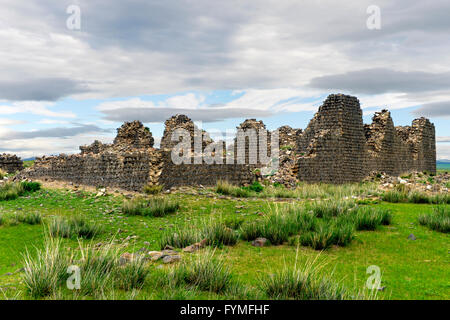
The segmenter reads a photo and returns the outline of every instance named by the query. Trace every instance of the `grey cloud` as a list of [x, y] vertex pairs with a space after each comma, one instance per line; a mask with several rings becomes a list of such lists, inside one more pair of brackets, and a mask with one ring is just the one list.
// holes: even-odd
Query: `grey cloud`
[[342, 90], [357, 94], [379, 94], [393, 92], [413, 93], [431, 91], [445, 89], [450, 87], [450, 72], [442, 73], [430, 73], [417, 71], [405, 72], [379, 68], [376, 69], [369, 69], [350, 72], [342, 74], [328, 75], [314, 78], [310, 81], [309, 86], [319, 89], [332, 90]]
[[138, 120], [149, 123], [163, 122], [175, 114], [184, 114], [191, 118], [193, 121], [214, 122], [232, 118], [253, 117], [267, 117], [272, 115], [272, 113], [268, 111], [257, 110], [238, 108], [230, 108], [192, 109], [170, 108], [119, 108], [121, 109], [105, 110], [102, 111], [106, 120], [119, 122], [126, 121]]
[[1, 136], [2, 141], [3, 140], [30, 139], [35, 138], [66, 138], [75, 136], [80, 134], [98, 132], [110, 132], [110, 130], [101, 128], [95, 125], [78, 125], [68, 128], [64, 128], [60, 127], [56, 128], [45, 129], [33, 131], [12, 131]]
[[424, 104], [420, 107], [412, 112], [414, 114], [418, 116], [433, 117], [450, 117], [450, 101], [441, 101], [443, 102], [438, 102], [426, 104]]
[[449, 143], [450, 141], [450, 137], [446, 136], [438, 136], [437, 138], [436, 136], [436, 141], [439, 143]]
[[28, 100], [41, 101], [54, 101], [69, 95], [89, 91], [86, 86], [74, 80], [62, 78], [38, 78], [34, 79], [28, 79], [16, 81], [0, 81], [0, 99], [18, 101]]
[[[1, 15], [6, 24], [20, 29], [43, 30], [44, 35], [50, 33], [65, 34], [79, 39], [95, 52], [101, 52], [106, 49], [120, 48], [142, 57], [155, 55], [161, 62], [154, 66], [140, 61], [133, 64], [127, 59], [117, 63], [113, 58], [107, 74], [101, 68], [102, 64], [108, 64], [107, 60], [101, 61], [99, 70], [87, 70], [83, 73], [90, 77], [100, 91], [114, 86], [125, 87], [123, 82], [112, 76], [108, 72], [121, 76], [127, 74], [131, 89], [135, 84], [150, 83], [146, 90], [139, 86], [132, 94], [149, 94], [145, 90], [167, 93], [189, 90], [268, 88], [303, 85], [307, 79], [303, 79], [299, 70], [320, 74], [333, 68], [328, 65], [329, 59], [320, 54], [323, 45], [329, 46], [328, 53], [337, 53], [336, 65], [343, 63], [362, 66], [387, 65], [408, 60], [425, 68], [430, 60], [433, 65], [440, 62], [445, 68], [448, 43], [442, 40], [450, 28], [448, 16], [450, 5], [449, 0], [435, 0], [431, 3], [417, 0], [399, 1], [380, 0], [375, 3], [382, 8], [382, 29], [374, 31], [366, 29], [367, 5], [375, 4], [370, 0], [353, 1], [343, 4], [337, 1], [274, 1], [270, 0], [250, 1], [233, 0], [225, 1], [198, 0], [132, 1], [94, 0], [78, 0], [81, 10], [81, 33], [66, 29], [65, 22], [68, 16], [65, 10], [72, 0], [42, 0], [36, 2], [9, 1], [7, 12]], [[289, 53], [298, 51], [314, 57], [303, 59]], [[135, 66], [134, 72], [126, 72]], [[101, 76], [96, 79], [97, 71]]]

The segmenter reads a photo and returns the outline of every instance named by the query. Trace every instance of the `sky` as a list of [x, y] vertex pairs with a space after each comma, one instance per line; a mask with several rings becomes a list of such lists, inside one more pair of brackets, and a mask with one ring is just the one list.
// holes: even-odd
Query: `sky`
[[32, 0], [28, 1], [0, 0], [0, 152], [14, 153], [24, 158], [53, 154], [78, 152], [78, 146], [88, 144], [97, 139], [104, 142], [112, 142], [117, 129], [124, 121], [141, 120], [152, 132], [158, 145], [164, 129], [164, 121], [174, 114], [186, 114], [204, 129], [214, 133], [234, 129], [247, 118], [262, 119], [270, 131], [284, 125], [304, 129], [325, 98], [332, 93], [343, 93], [357, 96], [364, 111], [364, 123], [370, 123], [374, 112], [386, 108], [391, 111], [395, 125], [410, 125], [413, 119], [423, 116], [428, 117], [436, 126], [438, 159], [450, 159], [450, 21], [450, 2], [446, 0], [423, 1], [415, 0], [356, 0], [352, 1], [318, 0], [293, 1], [289, 0], [166, 0], [162, 1], [114, 0]]

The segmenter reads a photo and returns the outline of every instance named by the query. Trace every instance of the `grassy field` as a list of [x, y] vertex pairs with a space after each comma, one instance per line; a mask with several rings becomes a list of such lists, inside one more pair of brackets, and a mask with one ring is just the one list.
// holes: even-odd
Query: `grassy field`
[[448, 163], [441, 163], [437, 165], [437, 172], [440, 173], [450, 172], [450, 163], [446, 164]]
[[[390, 225], [381, 225], [374, 231], [356, 231], [354, 240], [346, 247], [334, 246], [321, 252], [308, 247], [285, 244], [260, 247], [253, 247], [249, 241], [240, 240], [234, 245], [217, 247], [212, 254], [223, 260], [224, 265], [230, 269], [232, 279], [238, 289], [231, 289], [226, 292], [198, 287], [161, 287], [161, 281], [176, 264], [167, 265], [160, 262], [150, 262], [146, 264], [148, 272], [143, 286], [136, 290], [110, 290], [99, 296], [88, 294], [79, 298], [152, 299], [182, 299], [271, 298], [260, 286], [272, 275], [286, 267], [304, 264], [316, 259], [321, 266], [319, 275], [329, 277], [345, 287], [358, 291], [364, 290], [367, 278], [371, 275], [365, 272], [370, 265], [377, 265], [382, 273], [381, 290], [375, 290], [378, 299], [450, 299], [450, 243], [448, 233], [437, 232], [419, 224], [418, 216], [433, 212], [434, 205], [404, 203], [394, 204], [383, 202], [369, 201], [367, 206], [392, 210], [392, 221]], [[24, 256], [27, 251], [34, 257], [37, 249], [43, 249], [50, 222], [57, 217], [68, 218], [76, 215], [102, 226], [102, 231], [92, 239], [63, 238], [61, 244], [64, 250], [77, 251], [81, 243], [96, 245], [110, 243], [112, 238], [119, 252], [137, 252], [144, 247], [146, 251], [161, 250], [160, 241], [163, 235], [185, 228], [200, 230], [205, 224], [217, 221], [235, 221], [246, 223], [258, 220], [269, 212], [276, 202], [281, 211], [294, 201], [301, 208], [311, 200], [277, 200], [269, 198], [236, 198], [218, 194], [213, 190], [200, 190], [198, 194], [183, 193], [164, 195], [165, 199], [179, 204], [174, 213], [163, 216], [145, 215], [126, 215], [122, 213], [123, 197], [110, 195], [100, 196], [90, 192], [56, 189], [42, 189], [33, 193], [28, 193], [12, 200], [0, 201], [1, 214], [6, 222], [0, 225], [0, 298], [32, 299], [24, 284]], [[13, 219], [22, 213], [43, 215], [43, 223], [32, 225]], [[203, 249], [196, 253], [181, 253], [182, 261], [187, 261], [192, 257], [208, 255], [211, 249]], [[63, 290], [57, 294], [46, 298], [73, 298], [73, 292]], [[408, 240], [411, 233], [417, 240]], [[160, 196], [147, 196], [153, 198]]]

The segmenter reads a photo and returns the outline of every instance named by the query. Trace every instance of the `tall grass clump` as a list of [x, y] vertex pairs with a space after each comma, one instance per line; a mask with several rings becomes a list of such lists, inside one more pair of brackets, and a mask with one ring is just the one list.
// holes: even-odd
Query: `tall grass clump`
[[228, 227], [224, 223], [218, 222], [212, 222], [205, 224], [202, 235], [207, 239], [207, 245], [217, 247], [221, 247], [224, 245], [235, 245], [237, 242], [239, 237], [238, 233], [234, 230]]
[[376, 183], [370, 183], [366, 182], [364, 183], [358, 183], [338, 185], [330, 184], [325, 184], [321, 183], [317, 184], [299, 183], [295, 190], [296, 198], [305, 199], [314, 199], [321, 198], [319, 199], [332, 198], [341, 199], [345, 197], [362, 196], [367, 196], [374, 195], [378, 193], [377, 189], [378, 187]]
[[120, 264], [118, 247], [113, 247], [112, 242], [98, 249], [90, 245], [83, 246], [82, 242], [76, 253], [72, 250], [68, 251], [61, 247], [61, 240], [49, 238], [45, 241], [44, 250], [37, 250], [36, 255], [31, 255], [28, 251], [24, 256], [25, 269], [23, 275], [23, 279], [28, 293], [35, 298], [40, 298], [68, 293], [66, 281], [71, 274], [68, 270], [69, 266], [79, 266], [80, 278], [80, 287], [70, 292], [73, 297], [86, 296], [92, 296], [96, 298], [103, 298], [116, 288], [128, 291], [142, 288], [149, 272], [144, 263], [143, 259], [138, 257], [125, 264]]
[[102, 247], [100, 250], [89, 245], [83, 246], [80, 242], [80, 258], [75, 262], [80, 265], [81, 281], [79, 293], [83, 295], [87, 295], [97, 297], [105, 297], [109, 292], [113, 292], [115, 288], [121, 289], [127, 291], [142, 288], [149, 271], [145, 264], [145, 260], [139, 256], [133, 256], [132, 260], [125, 263], [121, 263], [119, 257], [120, 253], [118, 247], [114, 247], [112, 242]]
[[14, 200], [20, 196], [24, 193], [23, 185], [20, 183], [15, 182], [17, 183], [6, 183], [1, 186], [0, 187], [0, 201]]
[[162, 191], [163, 187], [159, 185], [145, 185], [143, 188], [143, 192], [150, 195], [154, 195], [158, 194]]
[[441, 206], [434, 208], [432, 214], [425, 214], [421, 215], [418, 219], [420, 224], [429, 228], [436, 231], [444, 233], [450, 233], [450, 208], [447, 206]]
[[38, 212], [32, 212], [34, 213], [24, 214], [19, 214], [18, 213], [17, 218], [19, 222], [28, 224], [33, 225], [41, 224], [43, 220], [42, 215]]
[[313, 212], [316, 217], [320, 218], [324, 218], [328, 219], [348, 214], [352, 212], [352, 209], [356, 207], [356, 203], [354, 201], [346, 200], [340, 200], [338, 201], [320, 201], [309, 204], [306, 207], [307, 210]]
[[294, 245], [299, 244], [303, 246], [308, 246], [316, 250], [322, 250], [327, 249], [333, 245], [342, 246], [346, 246], [351, 243], [354, 237], [354, 225], [346, 220], [337, 220], [335, 221], [321, 221], [315, 226], [314, 230], [300, 234], [300, 237], [294, 238], [295, 242], [289, 244]]
[[427, 204], [432, 202], [430, 196], [429, 197], [426, 193], [417, 191], [413, 191], [409, 193], [408, 198], [408, 202], [412, 203], [421, 204]]
[[202, 240], [202, 236], [198, 229], [189, 227], [181, 227], [183, 228], [178, 228], [174, 230], [169, 230], [163, 233], [159, 242], [160, 248], [163, 249], [167, 246], [171, 246], [177, 248], [184, 248]]
[[250, 241], [260, 237], [265, 238], [269, 240], [271, 244], [276, 245], [282, 244], [283, 242], [288, 241], [289, 238], [294, 232], [293, 226], [290, 222], [294, 220], [286, 215], [278, 213], [272, 213], [265, 217], [261, 220], [254, 221], [247, 224], [242, 225], [240, 231], [242, 239]]
[[21, 184], [25, 192], [35, 192], [41, 189], [41, 184], [38, 182], [31, 181], [33, 182], [27, 181], [22, 181]]
[[224, 195], [229, 195], [231, 196], [244, 198], [254, 196], [255, 192], [247, 188], [247, 189], [242, 188], [237, 186], [235, 186], [226, 181], [218, 181], [216, 185], [215, 192]]
[[7, 174], [8, 173], [4, 170], [0, 168], [0, 180], [3, 180], [4, 178]]
[[324, 265], [316, 263], [317, 259], [310, 259], [302, 266], [297, 267], [297, 265], [286, 267], [272, 275], [261, 278], [260, 283], [260, 287], [270, 299], [275, 299], [310, 300], [341, 300], [360, 299], [369, 298], [363, 294], [352, 292], [339, 283], [335, 281], [330, 277], [325, 277], [320, 273]]
[[171, 201], [167, 199], [163, 198], [153, 198], [148, 200], [136, 198], [137, 199], [133, 199], [125, 201], [122, 206], [122, 213], [129, 215], [135, 215], [155, 217], [162, 217], [175, 212], [179, 209], [180, 206], [178, 201]]
[[230, 269], [224, 263], [223, 258], [218, 258], [213, 255], [215, 251], [211, 250], [210, 251], [184, 260], [168, 274], [168, 282], [173, 284], [175, 286], [183, 286], [183, 285], [203, 291], [207, 291], [217, 293], [222, 293], [230, 287], [232, 283], [232, 274]]
[[269, 213], [260, 220], [258, 220], [242, 225], [240, 231], [242, 239], [247, 240], [253, 240], [259, 237], [263, 237], [269, 240], [271, 244], [278, 245], [283, 243], [289, 240], [289, 237], [297, 233], [308, 231], [314, 228], [315, 220], [314, 216], [308, 212], [297, 206], [293, 205], [292, 206], [286, 207], [275, 206], [270, 208]]
[[448, 193], [440, 193], [432, 196], [430, 198], [431, 203], [436, 204], [450, 204], [450, 194]]
[[49, 225], [49, 232], [50, 236], [55, 237], [69, 238], [74, 237], [86, 238], [87, 239], [93, 238], [97, 235], [102, 232], [102, 227], [98, 224], [92, 222], [81, 216], [73, 216], [75, 217], [65, 218], [59, 217], [52, 220]]
[[245, 219], [242, 217], [228, 217], [222, 220], [222, 221], [225, 226], [231, 229], [235, 230], [239, 229], [242, 224], [244, 223]]
[[119, 267], [119, 251], [110, 245], [105, 246], [100, 250], [96, 250], [89, 246], [83, 246], [80, 242], [80, 254], [81, 256], [77, 263], [80, 267], [81, 280], [80, 287], [80, 293], [83, 295], [91, 295], [102, 296], [107, 291], [111, 290], [113, 286], [112, 284], [114, 280], [114, 274]]
[[66, 277], [66, 271], [71, 258], [64, 254], [62, 249], [60, 240], [56, 240], [48, 239], [45, 244], [43, 250], [37, 250], [36, 255], [31, 255], [28, 250], [23, 257], [24, 263], [23, 281], [27, 291], [33, 298], [41, 298], [49, 295], [56, 291], [58, 286], [63, 282]]
[[146, 262], [144, 258], [140, 257], [137, 257], [125, 265], [117, 269], [116, 274], [116, 284], [120, 289], [128, 291], [135, 289], [141, 289], [144, 285], [146, 279], [149, 273], [149, 269], [145, 265]]
[[9, 182], [4, 184], [0, 186], [0, 201], [13, 200], [17, 198], [27, 192], [34, 192], [40, 189], [41, 185], [37, 182], [31, 182], [23, 181], [21, 182]]
[[392, 217], [390, 210], [380, 208], [366, 207], [361, 207], [358, 211], [353, 217], [356, 229], [360, 231], [363, 230], [375, 230], [378, 226], [383, 225], [388, 225], [391, 223]]
[[391, 191], [387, 191], [383, 194], [382, 199], [384, 201], [392, 203], [396, 203], [407, 202], [408, 198], [408, 194], [407, 193], [395, 190], [389, 190]]

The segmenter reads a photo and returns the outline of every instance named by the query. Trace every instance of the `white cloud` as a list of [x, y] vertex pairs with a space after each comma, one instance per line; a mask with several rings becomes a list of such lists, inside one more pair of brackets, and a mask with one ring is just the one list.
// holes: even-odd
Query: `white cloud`
[[52, 119], [43, 119], [38, 121], [39, 124], [69, 124], [69, 121], [60, 120]]
[[23, 158], [27, 158], [36, 156], [49, 155], [64, 153], [70, 154], [79, 152], [78, 146], [82, 145], [91, 144], [95, 139], [100, 140], [105, 143], [109, 143], [113, 141], [113, 137], [94, 135], [77, 135], [69, 139], [55, 138], [42, 138], [24, 139], [14, 140], [13, 144], [7, 141], [0, 141], [0, 148], [1, 152], [16, 154]]
[[450, 158], [450, 145], [444, 144], [437, 144], [437, 159], [440, 160], [445, 160], [443, 159], [449, 160]]
[[9, 115], [21, 113], [26, 113], [43, 116], [50, 117], [75, 118], [76, 116], [73, 112], [69, 111], [64, 111], [58, 112], [50, 110], [49, 108], [54, 107], [55, 103], [46, 102], [30, 101], [23, 101], [2, 105], [0, 105], [0, 115]]
[[14, 125], [23, 124], [27, 122], [21, 120], [17, 120], [5, 118], [0, 118], [0, 126], [10, 126]]
[[450, 143], [450, 137], [446, 136], [437, 136], [436, 139], [437, 142], [440, 143]]

